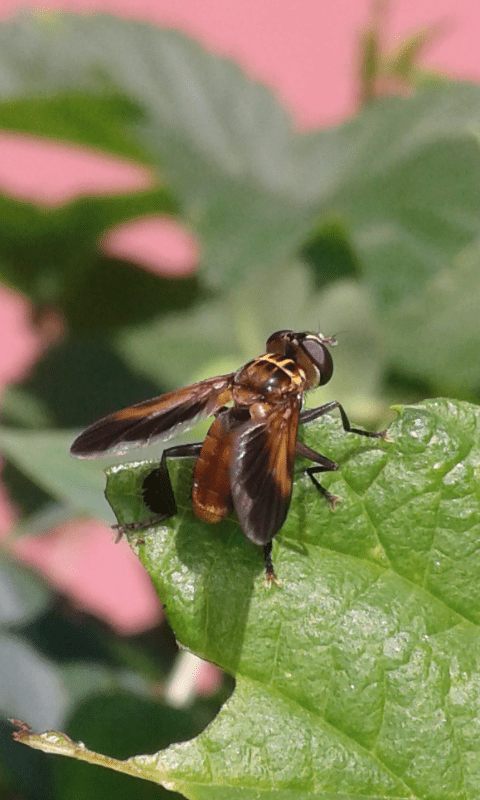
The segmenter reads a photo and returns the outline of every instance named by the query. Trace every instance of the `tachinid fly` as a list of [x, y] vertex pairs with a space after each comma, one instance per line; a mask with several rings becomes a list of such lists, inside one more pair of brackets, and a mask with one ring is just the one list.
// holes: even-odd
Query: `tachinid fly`
[[[338, 464], [297, 440], [298, 425], [310, 422], [335, 409], [339, 409], [344, 430], [368, 437], [385, 438], [386, 431], [370, 432], [352, 428], [341, 403], [333, 401], [311, 410], [301, 410], [305, 391], [326, 384], [333, 374], [333, 363], [328, 347], [336, 344], [335, 340], [321, 335], [281, 330], [268, 337], [265, 354], [251, 361], [236, 372], [208, 379], [114, 413], [96, 422], [79, 435], [71, 447], [72, 455], [82, 458], [93, 458], [109, 454], [121, 454], [131, 447], [150, 444], [155, 440], [166, 440], [191, 427], [201, 418], [215, 416], [204, 442], [176, 446], [165, 449], [159, 467], [147, 476], [143, 485], [144, 501], [152, 512], [158, 514], [158, 498], [164, 490], [173, 497], [167, 466], [167, 458], [196, 457], [192, 493], [193, 510], [198, 518], [210, 522], [218, 522], [234, 509], [246, 538], [263, 547], [267, 578], [272, 581], [275, 577], [271, 556], [273, 538], [285, 521], [291, 498], [295, 454], [315, 462], [306, 471], [315, 486], [333, 506], [336, 498], [321, 486], [315, 475], [322, 472], [337, 470]], [[163, 513], [147, 523], [133, 523], [118, 527], [121, 532], [140, 529], [171, 515]]]

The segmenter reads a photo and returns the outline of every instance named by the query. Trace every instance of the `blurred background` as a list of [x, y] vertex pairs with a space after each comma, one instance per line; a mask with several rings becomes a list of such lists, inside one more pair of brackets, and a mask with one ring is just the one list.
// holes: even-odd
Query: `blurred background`
[[[0, 704], [3, 717], [19, 716], [38, 729], [59, 727], [96, 749], [122, 758], [192, 736], [210, 720], [233, 687], [214, 667], [177, 656], [176, 644], [145, 572], [124, 542], [114, 546], [110, 525], [115, 522], [103, 496], [105, 462], [83, 463], [67, 457], [74, 433], [104, 414], [202, 378], [230, 371], [263, 352], [265, 339], [276, 329], [314, 330], [338, 337], [334, 379], [310, 404], [339, 398], [354, 421], [373, 428], [389, 420], [389, 406], [440, 394], [478, 402], [480, 390], [478, 319], [480, 284], [478, 229], [480, 216], [478, 139], [480, 111], [477, 4], [435, 0], [318, 3], [138, 0], [54, 2], [31, 6], [3, 0], [0, 6], [0, 376], [2, 391], [0, 531]], [[8, 722], [0, 723], [0, 797], [131, 796], [131, 779], [72, 763], [55, 764], [11, 742]], [[135, 796], [156, 796], [164, 790], [135, 783]]]

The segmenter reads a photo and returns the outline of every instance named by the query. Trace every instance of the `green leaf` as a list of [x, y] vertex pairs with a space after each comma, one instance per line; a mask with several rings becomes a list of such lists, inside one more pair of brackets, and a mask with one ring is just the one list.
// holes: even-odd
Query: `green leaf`
[[[324, 164], [329, 146], [331, 151], [330, 170], [323, 176], [326, 182], [332, 181], [332, 202], [349, 227], [350, 240], [358, 255], [366, 282], [373, 292], [379, 321], [384, 330], [384, 361], [409, 373], [412, 368], [417, 377], [444, 394], [460, 392], [467, 397], [478, 391], [478, 379], [467, 366], [480, 360], [479, 338], [466, 336], [463, 327], [463, 305], [458, 301], [471, 280], [473, 290], [467, 301], [467, 326], [469, 322], [469, 304], [476, 291], [476, 275], [467, 278], [465, 268], [457, 268], [463, 252], [470, 247], [475, 251], [478, 234], [480, 162], [478, 143], [480, 96], [478, 87], [466, 85], [447, 86], [418, 92], [408, 99], [392, 98], [376, 103], [350, 123], [335, 131], [322, 132], [313, 136], [309, 181], [316, 181], [315, 163]], [[346, 178], [344, 187], [333, 185], [342, 173]], [[449, 374], [443, 377], [447, 363]], [[440, 308], [435, 306], [439, 294]]]
[[[201, 237], [206, 279], [216, 286], [242, 280], [245, 272], [251, 272], [263, 263], [272, 265], [297, 248], [316, 218], [316, 211], [305, 209], [296, 174], [284, 166], [290, 160], [293, 135], [290, 120], [270, 91], [246, 78], [234, 63], [216, 57], [175, 31], [161, 31], [149, 25], [96, 15], [95, 17], [57, 16], [51, 19], [23, 18], [0, 27], [0, 91], [6, 99], [63, 96], [70, 105], [75, 91], [83, 103], [86, 94], [106, 99], [106, 119], [112, 120], [112, 96], [118, 104], [119, 146], [123, 154], [125, 138], [135, 139], [153, 164], [160, 167], [183, 204], [187, 220]], [[133, 128], [131, 114], [123, 115], [120, 101], [140, 109]], [[91, 143], [97, 145], [103, 134], [92, 124]], [[88, 135], [86, 125], [79, 137], [84, 144]], [[42, 130], [47, 133], [47, 121], [42, 114]], [[53, 122], [51, 136], [55, 135], [57, 124]], [[114, 144], [114, 138], [109, 131], [108, 141]], [[72, 126], [72, 139], [77, 138]]]
[[[323, 484], [343, 499], [333, 514], [306, 476], [297, 475], [290, 514], [274, 545], [274, 562], [282, 585], [265, 588], [262, 554], [244, 538], [234, 519], [212, 526], [195, 519], [190, 505], [191, 464], [184, 462], [171, 465], [179, 511], [176, 518], [142, 532], [142, 544], [132, 533], [132, 543], [149, 571], [180, 642], [237, 675], [237, 690], [209, 728], [194, 741], [169, 748], [162, 757], [140, 759], [146, 774], [194, 798], [233, 787], [278, 792], [299, 791], [316, 796], [389, 796], [405, 798], [466, 798], [478, 793], [476, 720], [480, 712], [480, 652], [477, 625], [480, 618], [478, 536], [480, 525], [478, 483], [479, 443], [477, 407], [439, 399], [403, 409], [390, 430], [391, 442], [371, 442], [344, 433], [339, 424], [327, 418], [306, 428], [306, 441], [339, 462], [339, 471], [323, 477]], [[108, 497], [121, 522], [147, 519], [139, 488], [150, 464], [114, 468], [108, 475]]]
[[424, 50], [431, 45], [445, 33], [447, 26], [445, 22], [438, 21], [413, 31], [405, 37], [404, 41], [392, 52], [384, 55], [381, 71], [387, 77], [401, 79], [411, 86], [420, 85], [427, 80], [446, 80], [446, 75], [425, 68], [420, 65], [420, 59]]
[[438, 271], [425, 285], [419, 294], [408, 296], [389, 316], [392, 328], [388, 340], [393, 363], [399, 369], [427, 380], [440, 390], [448, 390], [452, 393], [478, 392], [480, 385], [478, 370], [479, 347], [478, 342], [478, 310], [480, 302], [480, 275], [478, 267], [480, 256], [480, 238], [458, 255], [451, 266]]
[[1, 625], [19, 624], [39, 614], [50, 601], [50, 593], [40, 578], [30, 574], [13, 561], [8, 560], [4, 556], [0, 556], [0, 621]]
[[85, 334], [65, 337], [48, 349], [44, 356], [35, 366], [22, 385], [23, 397], [18, 398], [18, 389], [14, 390], [12, 399], [8, 389], [6, 407], [4, 411], [8, 423], [21, 423], [25, 426], [48, 428], [38, 413], [33, 414], [24, 399], [30, 399], [35, 413], [35, 402], [49, 422], [50, 426], [67, 427], [85, 426], [94, 420], [123, 406], [130, 405], [158, 394], [158, 383], [141, 378], [136, 364], [127, 365], [116, 353], [108, 336]]
[[55, 96], [28, 96], [23, 99], [3, 100], [0, 107], [0, 124], [3, 129], [23, 132], [52, 139], [88, 145], [121, 156], [143, 162], [147, 161], [145, 150], [129, 132], [129, 125], [133, 126], [141, 117], [140, 108], [123, 96], [111, 94], [98, 96], [77, 91], [67, 92]]
[[[389, 98], [377, 103], [339, 129], [317, 133], [304, 142], [310, 147], [304, 163], [310, 171], [308, 178], [312, 192], [319, 183], [319, 166], [329, 159], [325, 180], [329, 186], [333, 204], [350, 225], [354, 244], [362, 259], [363, 272], [374, 290], [380, 308], [386, 311], [417, 291], [441, 268], [449, 265], [453, 256], [478, 236], [477, 218], [480, 202], [476, 188], [480, 170], [478, 151], [478, 129], [480, 121], [480, 89], [475, 86], [464, 84], [419, 91], [409, 98]], [[346, 179], [343, 184], [338, 181], [341, 175]]]
[[0, 274], [6, 284], [29, 295], [35, 306], [54, 305], [61, 311], [71, 327], [91, 332], [101, 329], [112, 329], [157, 315], [163, 310], [190, 306], [200, 294], [197, 280], [191, 277], [176, 281], [160, 278], [127, 262], [106, 256], [100, 249], [100, 236], [111, 227], [133, 218], [152, 213], [172, 213], [177, 207], [166, 189], [158, 189], [117, 197], [83, 198], [55, 210], [47, 210], [28, 203], [0, 197]]
[[[303, 249], [313, 267], [318, 285], [331, 276], [326, 259], [334, 259], [337, 274], [350, 275], [360, 267], [373, 294], [384, 330], [384, 364], [403, 369], [410, 349], [402, 348], [406, 326], [414, 342], [433, 338], [426, 329], [431, 285], [442, 271], [448, 270], [478, 236], [480, 163], [478, 147], [480, 88], [470, 85], [448, 84], [422, 90], [407, 98], [388, 98], [371, 105], [355, 119], [337, 128], [305, 136], [296, 134], [286, 113], [268, 90], [249, 80], [234, 64], [209, 53], [179, 33], [110, 17], [42, 16], [8, 22], [0, 28], [0, 90], [5, 100], [5, 126], [13, 126], [12, 103], [26, 104], [18, 119], [18, 129], [31, 130], [38, 103], [57, 103], [56, 114], [41, 113], [38, 128], [45, 135], [57, 136], [61, 119], [65, 138], [125, 153], [126, 141], [148, 162], [160, 169], [172, 195], [165, 202], [180, 204], [183, 219], [200, 240], [206, 283], [219, 288], [243, 283], [247, 275], [287, 263]], [[72, 304], [78, 296], [78, 271], [85, 255], [78, 247], [85, 230], [95, 229], [95, 222], [79, 227], [78, 222], [67, 228], [70, 246], [53, 262], [43, 256], [39, 280], [28, 288], [36, 298], [58, 298], [65, 283], [50, 266], [62, 262]], [[435, 328], [439, 342], [451, 337], [450, 354], [451, 383], [442, 386], [442, 392], [457, 387], [465, 394], [477, 391], [476, 379], [461, 367], [480, 359], [480, 346], [450, 332], [455, 306], [453, 299]], [[92, 299], [115, 291], [113, 284], [100, 280], [95, 290], [95, 273], [82, 267], [82, 303], [76, 306], [76, 325], [88, 313]], [[441, 357], [430, 359], [429, 351], [413, 365], [418, 378], [429, 383], [440, 373]], [[117, 294], [132, 299], [127, 314], [133, 323], [141, 319], [143, 304], [122, 280]], [[90, 321], [94, 325], [115, 324], [116, 301], [103, 311], [95, 303]], [[24, 273], [19, 253], [5, 268], [12, 282]], [[333, 219], [344, 237], [318, 237], [318, 232]], [[29, 261], [37, 250], [28, 240]], [[86, 126], [80, 125], [84, 106]], [[71, 110], [77, 96], [79, 108]], [[31, 118], [26, 110], [31, 101]]]
[[[71, 432], [32, 432], [1, 427], [0, 432], [0, 447], [13, 463], [51, 495], [77, 508], [78, 513], [89, 514], [105, 521], [112, 521], [102, 494], [102, 476], [97, 464], [86, 461], [75, 460], [69, 456], [69, 449], [74, 437]], [[48, 463], [48, 469], [41, 468]]]
[[11, 717], [29, 718], [31, 724], [41, 728], [62, 724], [67, 703], [67, 697], [58, 666], [52, 662], [43, 658], [32, 648], [15, 636], [0, 632], [0, 671], [2, 678], [0, 689], [0, 712], [2, 716]]

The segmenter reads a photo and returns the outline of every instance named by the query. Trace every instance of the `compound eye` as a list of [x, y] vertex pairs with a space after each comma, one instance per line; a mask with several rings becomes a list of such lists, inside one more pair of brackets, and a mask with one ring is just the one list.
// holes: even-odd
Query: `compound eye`
[[324, 385], [331, 379], [333, 372], [333, 361], [330, 353], [325, 345], [315, 337], [307, 337], [299, 344], [319, 372], [319, 385]]

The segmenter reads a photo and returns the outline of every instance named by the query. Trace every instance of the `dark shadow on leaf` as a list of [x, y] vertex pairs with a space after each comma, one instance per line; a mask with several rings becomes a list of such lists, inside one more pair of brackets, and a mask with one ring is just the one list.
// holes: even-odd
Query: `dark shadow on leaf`
[[[216, 524], [203, 522], [194, 515], [191, 500], [193, 462], [188, 458], [169, 461], [169, 470], [178, 510], [172, 520], [159, 524], [159, 537], [161, 527], [169, 528], [160, 553], [155, 538], [155, 527], [128, 536], [133, 545], [140, 539], [144, 542], [139, 549], [140, 558], [148, 570], [162, 602], [166, 607], [167, 616], [180, 642], [184, 640], [181, 626], [190, 624], [182, 608], [183, 582], [190, 583], [192, 579], [187, 573], [193, 573], [195, 586], [191, 619], [195, 621], [195, 631], [189, 630], [189, 646], [200, 656], [216, 663], [227, 671], [235, 672], [241, 656], [244, 633], [248, 618], [251, 597], [255, 578], [264, 573], [264, 563], [261, 549], [245, 539], [237, 522], [232, 516]], [[143, 481], [155, 466], [153, 462], [107, 472], [107, 498], [121, 523], [148, 520], [151, 515], [142, 498]], [[179, 583], [173, 587], [168, 577], [173, 571], [182, 575]], [[184, 574], [181, 567], [186, 567], [189, 572]], [[175, 544], [172, 549], [170, 536]]]
[[308, 557], [308, 551], [305, 545], [302, 543], [283, 536], [279, 536], [277, 541], [281, 542], [283, 548], [287, 549], [303, 557]]
[[245, 539], [236, 520], [230, 519], [214, 524], [203, 523], [189, 514], [183, 521], [175, 537], [176, 550], [180, 561], [197, 575], [203, 586], [203, 595], [201, 614], [203, 621], [203, 630], [200, 635], [203, 642], [201, 656], [229, 671], [235, 673], [241, 657], [244, 633], [248, 618], [254, 578], [264, 573], [264, 564], [262, 550]]

